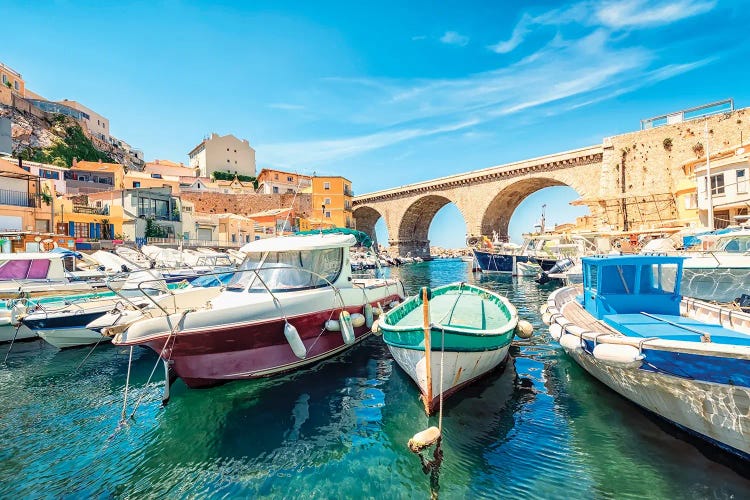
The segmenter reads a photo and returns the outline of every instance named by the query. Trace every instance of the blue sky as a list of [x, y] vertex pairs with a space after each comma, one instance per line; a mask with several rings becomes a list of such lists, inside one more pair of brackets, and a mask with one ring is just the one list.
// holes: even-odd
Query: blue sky
[[[457, 2], [221, 2], [155, 1], [130, 2], [24, 1], [0, 2], [0, 18], [6, 19], [0, 61], [22, 73], [29, 88], [51, 99], [76, 99], [109, 118], [113, 134], [144, 150], [146, 157], [187, 161], [187, 152], [209, 132], [230, 133], [249, 140], [257, 151], [258, 165], [349, 176], [357, 194], [598, 143], [605, 137], [638, 129], [640, 119], [732, 96], [739, 108], [748, 105], [748, 36], [742, 2], [727, 0], [665, 0]], [[528, 197], [513, 217], [510, 234], [516, 239], [537, 220], [542, 203], [547, 203], [549, 222], [565, 222], [581, 211], [566, 204], [577, 195], [567, 188], [550, 188]], [[465, 229], [459, 211], [450, 204], [437, 215], [429, 234], [434, 245], [462, 246]]]

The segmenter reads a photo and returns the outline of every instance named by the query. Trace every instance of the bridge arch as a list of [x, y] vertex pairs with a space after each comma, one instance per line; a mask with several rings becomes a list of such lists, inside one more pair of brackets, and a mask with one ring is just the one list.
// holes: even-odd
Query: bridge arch
[[[377, 241], [375, 225], [383, 215], [376, 209], [370, 206], [363, 205], [355, 208], [352, 214], [354, 218], [356, 229], [365, 233], [373, 239], [373, 241]], [[377, 242], [381, 244], [386, 242]]]
[[[413, 201], [404, 211], [398, 226], [397, 239], [391, 243], [396, 245], [398, 254], [404, 256], [409, 253], [413, 256], [426, 257], [430, 256], [429, 232], [430, 226], [435, 216], [443, 207], [454, 202], [446, 196], [432, 194], [428, 194]], [[459, 206], [455, 204], [461, 215], [465, 217]]]
[[495, 230], [502, 236], [507, 235], [509, 223], [515, 211], [524, 199], [535, 192], [549, 187], [562, 186], [571, 187], [580, 195], [585, 194], [581, 188], [552, 177], [530, 177], [522, 178], [506, 186], [498, 192], [485, 208], [481, 222], [481, 234], [490, 236]]

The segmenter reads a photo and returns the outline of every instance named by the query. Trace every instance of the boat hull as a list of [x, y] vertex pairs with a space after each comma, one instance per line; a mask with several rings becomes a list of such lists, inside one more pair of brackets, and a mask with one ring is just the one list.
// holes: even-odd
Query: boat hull
[[[0, 343], [6, 343], [14, 340], [30, 340], [38, 338], [37, 334], [22, 324], [19, 329], [16, 325], [8, 324], [0, 326]], [[17, 327], [19, 332], [16, 334]]]
[[426, 358], [424, 350], [418, 350], [388, 345], [389, 350], [394, 359], [399, 365], [412, 379], [417, 385], [421, 393], [427, 411], [430, 415], [439, 409], [441, 390], [444, 400], [456, 393], [463, 387], [468, 385], [494, 370], [504, 362], [508, 356], [509, 344], [495, 350], [481, 351], [431, 351], [430, 356], [432, 379], [432, 399], [427, 402], [427, 395]]
[[63, 349], [95, 344], [101, 342], [107, 342], [111, 341], [111, 337], [101, 335], [100, 333], [86, 328], [75, 327], [71, 328], [65, 328], [38, 330], [36, 333], [44, 340], [48, 343], [59, 349]]
[[[337, 318], [341, 310], [328, 308], [301, 314], [287, 316], [288, 322], [295, 327], [307, 351], [306, 357], [302, 360], [295, 355], [284, 334], [285, 320], [278, 318], [223, 325], [218, 324], [209, 328], [182, 330], [174, 335], [165, 332], [146, 341], [115, 341], [119, 345], [143, 344], [149, 347], [170, 363], [172, 370], [191, 388], [209, 387], [229, 381], [267, 377], [299, 369], [340, 353], [366, 338], [371, 332], [365, 325], [354, 329], [354, 342], [346, 345], [341, 331], [328, 331], [323, 327], [328, 319]], [[402, 300], [400, 295], [395, 294], [373, 301], [372, 305]], [[349, 313], [363, 313], [362, 305], [345, 307]]]
[[516, 272], [516, 262], [530, 262], [529, 256], [519, 255], [514, 255], [483, 251], [474, 249], [474, 256], [478, 266], [483, 273], [503, 273], [512, 274]]

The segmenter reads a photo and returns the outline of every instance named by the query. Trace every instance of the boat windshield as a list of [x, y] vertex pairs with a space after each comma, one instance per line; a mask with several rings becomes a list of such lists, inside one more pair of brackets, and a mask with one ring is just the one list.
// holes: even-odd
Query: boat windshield
[[321, 250], [303, 251], [291, 251], [260, 253], [249, 253], [239, 270], [228, 285], [226, 290], [235, 291], [264, 292], [267, 288], [275, 292], [292, 291], [326, 286], [336, 281], [341, 271], [343, 263], [343, 248], [334, 248]]
[[738, 236], [728, 237], [720, 239], [717, 245], [717, 250], [731, 253], [744, 253], [750, 251], [750, 235], [742, 235]]

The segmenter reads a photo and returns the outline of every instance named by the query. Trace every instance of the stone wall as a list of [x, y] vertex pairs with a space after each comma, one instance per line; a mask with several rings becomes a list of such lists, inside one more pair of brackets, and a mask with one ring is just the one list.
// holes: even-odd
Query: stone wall
[[[655, 226], [658, 222], [677, 218], [675, 199], [665, 195], [674, 193], [680, 180], [690, 180], [683, 170], [683, 165], [705, 156], [706, 140], [706, 121], [708, 125], [708, 146], [712, 154], [739, 146], [742, 139], [750, 139], [750, 113], [747, 107], [733, 112], [615, 136], [604, 139], [604, 151], [600, 192], [601, 198], [610, 198], [610, 225], [626, 229]], [[615, 199], [624, 196], [627, 203], [616, 203]], [[617, 204], [619, 208], [616, 215], [614, 209]]]
[[214, 214], [231, 213], [242, 215], [247, 215], [273, 209], [288, 208], [294, 203], [295, 213], [301, 217], [309, 217], [311, 213], [311, 196], [307, 194], [298, 194], [295, 199], [295, 194], [233, 194], [184, 192], [180, 195], [181, 199], [194, 203], [196, 213]]

